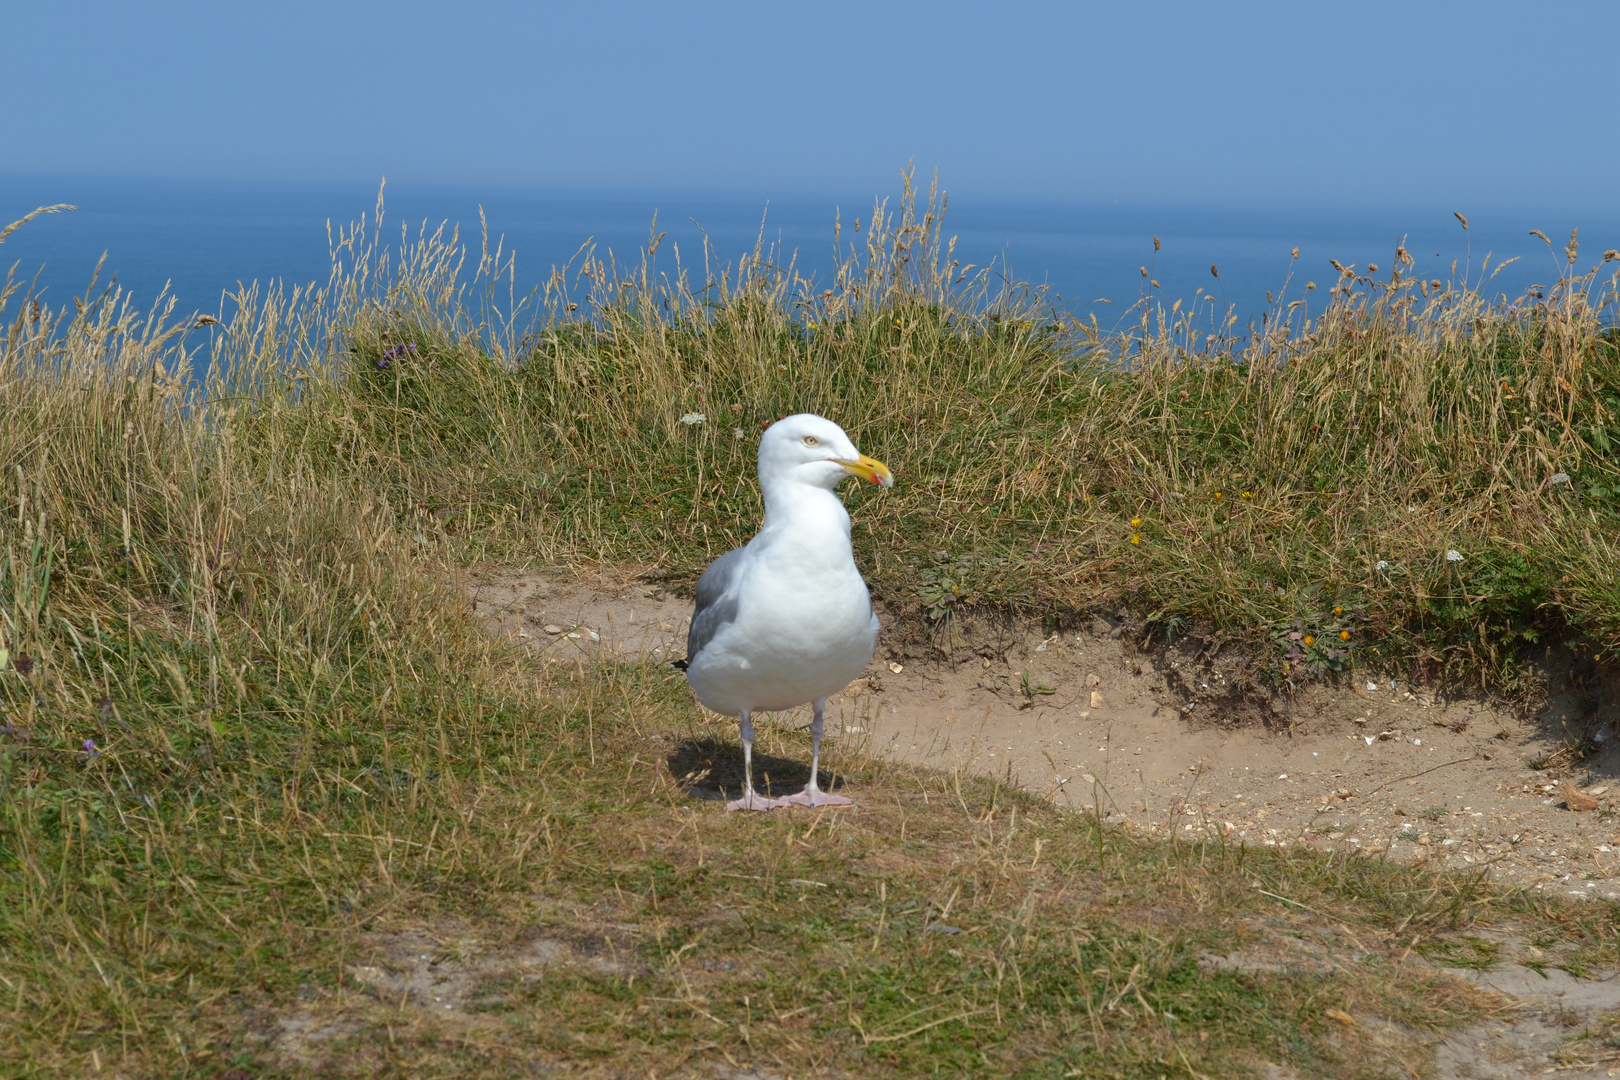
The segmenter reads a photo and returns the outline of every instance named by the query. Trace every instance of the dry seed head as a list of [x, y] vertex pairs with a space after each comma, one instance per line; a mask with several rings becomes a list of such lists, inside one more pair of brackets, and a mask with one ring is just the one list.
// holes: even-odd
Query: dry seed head
[[1161, 246], [1159, 237], [1155, 235], [1153, 238], [1154, 249], [1157, 253], [1161, 248]]
[[1454, 212], [1454, 215], [1461, 224], [1465, 231], [1468, 229], [1468, 219], [1460, 213]]
[[1611, 249], [1604, 251], [1603, 262], [1616, 261], [1620, 261], [1620, 250]]
[[45, 214], [53, 214], [65, 211], [74, 211], [77, 207], [70, 204], [57, 204], [50, 206], [41, 206], [20, 218], [0, 228], [0, 243], [4, 242], [6, 237], [38, 216]]
[[1336, 259], [1330, 259], [1330, 264], [1338, 271], [1342, 274], [1347, 273], [1344, 266]]
[[1545, 233], [1538, 229], [1531, 229], [1528, 235], [1536, 236], [1541, 239], [1550, 246], [1550, 240]]
[[1145, 266], [1141, 266], [1139, 269], [1142, 277], [1148, 277], [1148, 271]]
[[1216, 265], [1212, 263], [1210, 267], [1211, 272], [1214, 277], [1218, 279], [1219, 275]]
[[1300, 247], [1296, 246], [1291, 249], [1291, 258], [1296, 259], [1299, 257], [1299, 248]]
[[1573, 265], [1576, 261], [1578, 250], [1578, 229], [1572, 229], [1571, 237], [1565, 251], [1569, 264]]

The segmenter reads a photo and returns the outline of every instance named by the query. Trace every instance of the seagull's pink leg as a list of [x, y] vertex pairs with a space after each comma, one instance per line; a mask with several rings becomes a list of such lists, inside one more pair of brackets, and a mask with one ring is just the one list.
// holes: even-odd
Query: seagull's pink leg
[[744, 711], [741, 716], [741, 731], [745, 754], [745, 793], [742, 798], [726, 803], [726, 811], [746, 810], [765, 811], [786, 805], [786, 801], [758, 795], [754, 789], [752, 781], [752, 766], [751, 761], [754, 732], [749, 712]]
[[809, 782], [802, 792], [789, 796], [781, 802], [810, 807], [852, 805], [852, 800], [843, 796], [820, 790], [818, 781], [819, 761], [819, 750], [824, 728], [824, 716], [825, 698], [813, 702], [814, 714], [812, 728], [813, 756]]

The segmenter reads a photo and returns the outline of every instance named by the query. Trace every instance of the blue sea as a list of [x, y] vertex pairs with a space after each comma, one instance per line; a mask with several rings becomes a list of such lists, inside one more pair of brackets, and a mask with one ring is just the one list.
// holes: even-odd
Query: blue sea
[[[1300, 298], [1305, 281], [1318, 282], [1314, 310], [1336, 276], [1329, 259], [1386, 272], [1402, 238], [1423, 277], [1450, 279], [1454, 260], [1459, 273], [1519, 257], [1487, 287], [1511, 297], [1556, 279], [1571, 228], [1581, 228], [1579, 270], [1592, 266], [1607, 248], [1620, 248], [1620, 214], [1538, 210], [1532, 198], [1516, 209], [1456, 207], [1470, 217], [1466, 232], [1448, 207], [1220, 209], [1179, 206], [1046, 206], [985, 203], [959, 197], [951, 201], [944, 232], [957, 238], [957, 258], [1048, 289], [1055, 303], [1109, 327], [1146, 294], [1190, 301], [1201, 287], [1248, 319], [1268, 308], [1266, 292]], [[183, 312], [220, 313], [222, 294], [250, 281], [325, 282], [329, 265], [327, 227], [348, 224], [375, 206], [376, 188], [0, 175], [0, 226], [43, 204], [71, 202], [77, 210], [34, 220], [0, 245], [0, 267], [33, 279], [47, 302], [61, 305], [84, 293], [98, 259], [106, 255], [103, 284], [111, 277], [144, 305], [167, 286]], [[723, 262], [750, 252], [759, 236], [796, 260], [799, 271], [825, 279], [834, 265], [833, 226], [841, 212], [847, 245], [855, 218], [869, 222], [874, 200], [895, 191], [779, 200], [435, 188], [387, 185], [388, 234], [397, 240], [399, 224], [457, 222], [476, 257], [481, 206], [491, 235], [516, 255], [519, 288], [537, 286], [588, 242], [623, 261], [635, 261], [655, 221], [665, 237], [659, 267], [668, 270], [673, 246], [701, 276], [703, 235]], [[1528, 233], [1532, 228], [1549, 234], [1553, 249]]]

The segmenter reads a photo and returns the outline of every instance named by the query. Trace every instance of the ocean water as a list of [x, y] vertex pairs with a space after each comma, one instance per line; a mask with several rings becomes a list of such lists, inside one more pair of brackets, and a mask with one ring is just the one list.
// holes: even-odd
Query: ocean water
[[[1513, 259], [1487, 288], [1510, 297], [1557, 279], [1571, 227], [1581, 227], [1579, 270], [1598, 262], [1605, 248], [1620, 248], [1620, 215], [1537, 210], [1532, 199], [1519, 208], [1470, 210], [1467, 232], [1446, 208], [1224, 210], [1192, 207], [1002, 205], [954, 199], [946, 217], [946, 234], [957, 236], [957, 258], [1039, 286], [1069, 311], [1113, 325], [1143, 296], [1191, 301], [1200, 287], [1247, 320], [1269, 307], [1266, 292], [1300, 298], [1307, 280], [1319, 283], [1310, 307], [1318, 308], [1335, 276], [1329, 258], [1387, 274], [1396, 245], [1404, 240], [1420, 275], [1445, 279]], [[143, 305], [167, 287], [183, 311], [220, 312], [222, 294], [248, 281], [325, 282], [329, 263], [326, 227], [350, 223], [375, 206], [376, 189], [0, 175], [0, 225], [46, 203], [72, 202], [77, 211], [36, 219], [0, 245], [0, 270], [15, 267], [48, 303], [63, 304], [84, 293], [98, 259], [107, 256], [102, 283], [113, 277]], [[634, 261], [656, 222], [664, 238], [658, 267], [670, 271], [677, 248], [684, 265], [701, 277], [703, 236], [721, 261], [735, 261], [764, 236], [804, 273], [825, 279], [834, 265], [833, 224], [841, 211], [847, 244], [855, 218], [869, 222], [875, 195], [765, 201], [648, 194], [641, 196], [433, 188], [387, 187], [388, 235], [397, 239], [399, 224], [457, 222], [476, 256], [480, 206], [495, 237], [517, 256], [519, 289], [534, 287], [593, 240], [599, 255]], [[1552, 249], [1528, 232], [1538, 227], [1555, 241]]]

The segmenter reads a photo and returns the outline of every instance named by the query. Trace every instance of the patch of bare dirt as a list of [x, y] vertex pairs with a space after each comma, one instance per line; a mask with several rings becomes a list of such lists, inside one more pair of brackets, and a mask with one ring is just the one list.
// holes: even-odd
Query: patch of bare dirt
[[306, 1067], [316, 1065], [326, 1060], [332, 1045], [353, 1036], [361, 1029], [358, 1023], [340, 1018], [325, 1017], [311, 1012], [298, 1012], [291, 1015], [279, 1017], [267, 1040], [274, 1058], [282, 1063]]
[[[1103, 619], [1059, 632], [1028, 622], [969, 614], [945, 633], [922, 623], [887, 618], [870, 671], [829, 703], [829, 737], [895, 760], [1001, 776], [1062, 805], [1085, 809], [1148, 833], [1220, 834], [1264, 847], [1302, 843], [1343, 846], [1384, 858], [1477, 868], [1510, 881], [1576, 896], [1620, 898], [1620, 688], [1613, 673], [1596, 675], [1550, 661], [1546, 702], [1533, 717], [1491, 699], [1448, 698], [1370, 670], [1335, 685], [1315, 683], [1281, 696], [1251, 679], [1243, 656], [1193, 641], [1146, 652], [1126, 619]], [[557, 659], [667, 660], [682, 657], [691, 602], [629, 571], [563, 578], [492, 571], [468, 575], [467, 592], [483, 625]], [[671, 769], [709, 777], [710, 798], [720, 798], [736, 765], [729, 747], [686, 748], [671, 757]], [[787, 785], [802, 784], [806, 765], [782, 762], [778, 770]], [[808, 724], [808, 708], [777, 716], [779, 724]]]
[[505, 1037], [499, 1011], [512, 987], [532, 983], [567, 969], [621, 977], [644, 972], [630, 929], [600, 919], [595, 911], [557, 911], [555, 921], [514, 932], [508, 923], [479, 928], [456, 922], [404, 923], [362, 934], [363, 953], [344, 969], [343, 987], [330, 995], [311, 990], [309, 1001], [269, 1014], [264, 1027], [250, 1036], [278, 1067], [366, 1075], [369, 1059], [358, 1040], [367, 1030], [425, 1028], [457, 1039]]
[[1499, 992], [1511, 1005], [1489, 1021], [1452, 1033], [1438, 1045], [1435, 1058], [1436, 1075], [1444, 1080], [1510, 1080], [1550, 1074], [1575, 1077], [1614, 1076], [1620, 1072], [1611, 1062], [1583, 1062], [1571, 1041], [1603, 1014], [1620, 1008], [1620, 973], [1610, 972], [1582, 979], [1543, 962], [1538, 949], [1520, 944], [1513, 947], [1513, 960], [1463, 977], [1478, 986]]
[[596, 955], [585, 955], [565, 941], [543, 936], [493, 946], [467, 937], [415, 928], [367, 935], [375, 952], [370, 962], [351, 965], [346, 974], [385, 1003], [439, 1011], [458, 1011], [476, 1003], [479, 992], [492, 981], [515, 976], [524, 982], [540, 978], [549, 966], [580, 963], [604, 973], [618, 973], [622, 965], [617, 959]]
[[[1453, 1031], [1434, 1044], [1434, 1076], [1441, 1080], [1515, 1080], [1552, 1074], [1580, 1077], [1620, 1075], [1608, 1060], [1588, 1065], [1580, 1035], [1600, 1027], [1603, 1017], [1620, 1007], [1620, 972], [1580, 969], [1579, 949], [1543, 950], [1518, 939], [1499, 936], [1466, 939], [1463, 947], [1430, 957], [1408, 949], [1399, 962], [1422, 964], [1485, 993], [1478, 999], [1491, 1013], [1486, 1021]], [[1347, 970], [1371, 957], [1348, 946], [1331, 927], [1252, 919], [1242, 920], [1252, 943], [1227, 955], [1205, 954], [1198, 961], [1205, 972], [1325, 973]], [[1326, 1015], [1349, 1026], [1396, 1028], [1390, 1021], [1331, 1010]], [[1265, 1075], [1288, 1077], [1298, 1075], [1286, 1066], [1271, 1065]], [[1576, 978], [1560, 964], [1579, 968], [1584, 976]], [[1410, 1038], [1415, 1033], [1402, 1027], [1398, 1033]]]

